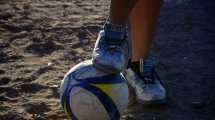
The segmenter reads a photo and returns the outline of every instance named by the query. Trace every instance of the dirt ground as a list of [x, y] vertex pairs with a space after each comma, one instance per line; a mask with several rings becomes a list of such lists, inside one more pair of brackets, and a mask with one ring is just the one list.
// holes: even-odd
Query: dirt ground
[[[1, 0], [0, 3], [0, 120], [68, 120], [59, 103], [58, 91], [60, 82], [67, 71], [76, 64], [86, 59], [89, 59], [94, 45], [97, 33], [105, 21], [108, 15], [109, 5], [110, 1], [106, 0]], [[158, 61], [157, 69], [168, 91], [169, 100], [167, 106], [157, 107], [149, 107], [138, 104], [135, 105], [129, 114], [124, 115], [123, 120], [215, 120], [215, 60], [215, 27], [215, 19], [214, 15], [215, 7], [215, 2], [212, 0], [203, 1], [197, 0], [180, 0], [174, 1], [167, 0], [162, 9], [157, 30], [152, 54], [156, 56]]]

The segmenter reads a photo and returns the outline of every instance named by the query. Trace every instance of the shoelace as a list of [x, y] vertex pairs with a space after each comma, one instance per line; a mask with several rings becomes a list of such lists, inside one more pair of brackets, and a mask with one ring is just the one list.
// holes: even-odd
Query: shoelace
[[[107, 46], [107, 50], [111, 52], [114, 52], [120, 50], [121, 45], [122, 43], [125, 39], [125, 33], [126, 29], [125, 26], [121, 25], [118, 25], [112, 24], [108, 22], [104, 25], [105, 37], [104, 35], [104, 40]], [[108, 36], [110, 37], [107, 37]]]
[[143, 67], [143, 71], [144, 77], [143, 75], [144, 80], [143, 81], [147, 84], [153, 84], [155, 81], [157, 74], [155, 70], [154, 63], [154, 61], [150, 60], [145, 60], [142, 67]]
[[108, 38], [104, 38], [107, 45], [107, 49], [108, 51], [112, 51], [112, 52], [120, 50], [122, 42], [123, 42], [123, 39], [114, 39]]
[[156, 73], [154, 68], [152, 68], [152, 69], [148, 71], [144, 71], [144, 80], [143, 80], [147, 85], [147, 83], [150, 84], [151, 83], [152, 85], [155, 81], [155, 75]]

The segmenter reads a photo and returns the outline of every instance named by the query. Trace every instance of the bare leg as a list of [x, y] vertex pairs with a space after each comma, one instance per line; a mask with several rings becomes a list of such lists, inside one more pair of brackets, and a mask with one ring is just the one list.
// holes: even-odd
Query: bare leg
[[163, 1], [161, 0], [139, 0], [135, 5], [130, 15], [130, 21], [132, 37], [132, 61], [138, 61], [141, 59], [142, 59], [146, 58], [149, 53], [151, 47], [154, 34], [155, 27], [160, 11]]
[[138, 0], [111, 0], [110, 15], [110, 21], [112, 24], [121, 25], [125, 25], [128, 20], [128, 17], [131, 11], [131, 10], [136, 2]]

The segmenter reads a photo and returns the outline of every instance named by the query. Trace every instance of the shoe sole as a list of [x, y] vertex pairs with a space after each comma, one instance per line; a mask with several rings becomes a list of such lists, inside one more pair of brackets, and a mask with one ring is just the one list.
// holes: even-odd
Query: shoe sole
[[159, 100], [145, 101], [138, 99], [135, 92], [134, 88], [129, 84], [127, 82], [129, 90], [129, 94], [132, 95], [129, 97], [133, 97], [131, 99], [133, 100], [130, 100], [130, 103], [131, 105], [137, 102], [144, 105], [153, 105], [151, 106], [156, 105], [163, 105], [167, 104], [167, 98]]
[[167, 100], [165, 99], [161, 100], [157, 100], [149, 101], [137, 100], [138, 103], [148, 106], [159, 106], [166, 105], [167, 104]]

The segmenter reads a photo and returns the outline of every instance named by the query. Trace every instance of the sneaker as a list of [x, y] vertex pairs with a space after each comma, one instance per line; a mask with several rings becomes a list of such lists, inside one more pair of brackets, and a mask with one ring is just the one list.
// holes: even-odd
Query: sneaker
[[[166, 91], [162, 84], [158, 75], [155, 70], [154, 66], [153, 66], [152, 62], [148, 61], [144, 61], [144, 63], [142, 66], [144, 72], [143, 72], [141, 76], [136, 74], [131, 68], [127, 69], [124, 74], [127, 81], [129, 85], [133, 89], [135, 93], [135, 97], [132, 97], [144, 104], [164, 104], [166, 101]], [[136, 100], [132, 100], [130, 101], [134, 101]]]
[[120, 72], [126, 69], [128, 63], [129, 55], [129, 48], [128, 41], [126, 35], [126, 29], [120, 26], [115, 26], [108, 24], [107, 23], [104, 27], [104, 30], [100, 31], [99, 35], [96, 42], [95, 47], [93, 51], [92, 57], [92, 61], [95, 66], [97, 68], [107, 72], [113, 73]]

